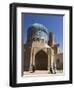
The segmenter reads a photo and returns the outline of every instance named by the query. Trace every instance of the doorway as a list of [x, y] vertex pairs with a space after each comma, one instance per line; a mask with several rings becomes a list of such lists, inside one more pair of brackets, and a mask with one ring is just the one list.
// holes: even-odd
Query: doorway
[[35, 62], [36, 70], [47, 70], [48, 68], [48, 55], [42, 50], [40, 50], [35, 56]]

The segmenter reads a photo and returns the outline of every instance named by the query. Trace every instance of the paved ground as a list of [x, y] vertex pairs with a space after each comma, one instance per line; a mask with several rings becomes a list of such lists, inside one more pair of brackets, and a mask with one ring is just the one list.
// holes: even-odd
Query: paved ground
[[[24, 75], [29, 75], [27, 76], [34, 75], [39, 75], [40, 76], [45, 75], [49, 75], [48, 71], [44, 70], [37, 70], [33, 73], [29, 72], [24, 72]], [[62, 74], [63, 72], [61, 69], [60, 71], [56, 71], [56, 74]]]

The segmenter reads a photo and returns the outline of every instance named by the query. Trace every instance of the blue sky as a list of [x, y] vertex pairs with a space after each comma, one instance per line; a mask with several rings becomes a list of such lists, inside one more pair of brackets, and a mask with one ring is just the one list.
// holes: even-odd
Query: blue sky
[[22, 17], [22, 24], [23, 34], [23, 38], [24, 44], [26, 42], [27, 38], [27, 31], [30, 25], [35, 24], [33, 23], [38, 23], [42, 24], [46, 27], [48, 28], [48, 32], [54, 32], [55, 36], [55, 40], [57, 44], [58, 42], [60, 44], [60, 48], [62, 52], [63, 50], [63, 16], [57, 15], [41, 15], [37, 14], [39, 15], [31, 14], [23, 14]]

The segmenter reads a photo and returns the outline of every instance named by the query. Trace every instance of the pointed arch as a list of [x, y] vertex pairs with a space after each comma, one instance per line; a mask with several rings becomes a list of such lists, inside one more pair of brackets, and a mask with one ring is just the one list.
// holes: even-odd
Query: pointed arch
[[37, 52], [35, 56], [35, 62], [36, 70], [47, 70], [48, 66], [48, 57], [47, 53], [44, 52], [46, 51], [41, 50]]

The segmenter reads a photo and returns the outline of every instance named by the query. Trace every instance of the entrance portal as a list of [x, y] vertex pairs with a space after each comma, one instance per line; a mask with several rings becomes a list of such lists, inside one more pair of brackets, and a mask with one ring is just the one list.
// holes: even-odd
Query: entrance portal
[[47, 70], [48, 68], [48, 55], [42, 50], [38, 52], [35, 56], [35, 62], [36, 70]]

